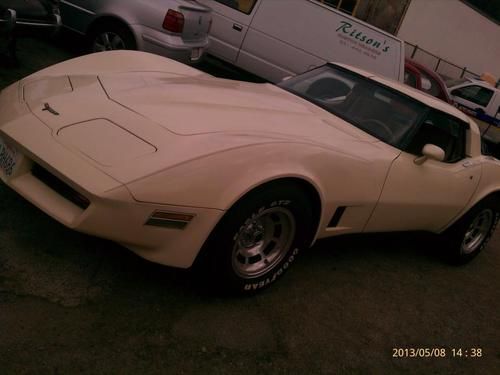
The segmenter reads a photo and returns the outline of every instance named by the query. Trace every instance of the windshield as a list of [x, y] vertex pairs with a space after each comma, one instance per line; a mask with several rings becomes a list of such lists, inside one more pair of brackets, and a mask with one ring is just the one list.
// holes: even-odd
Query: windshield
[[355, 126], [379, 139], [401, 149], [405, 146], [405, 141], [415, 128], [422, 116], [426, 111], [427, 107], [397, 91], [343, 68], [329, 64], [289, 79], [279, 84], [280, 87], [318, 105]]

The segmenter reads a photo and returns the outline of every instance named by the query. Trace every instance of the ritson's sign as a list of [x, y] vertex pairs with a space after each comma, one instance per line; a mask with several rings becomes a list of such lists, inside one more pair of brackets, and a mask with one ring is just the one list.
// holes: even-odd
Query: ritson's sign
[[336, 30], [337, 32], [341, 32], [350, 38], [377, 50], [381, 52], [388, 52], [390, 48], [387, 44], [387, 40], [381, 41], [377, 40], [354, 28], [352, 24], [346, 21], [341, 21], [340, 24], [341, 24]]

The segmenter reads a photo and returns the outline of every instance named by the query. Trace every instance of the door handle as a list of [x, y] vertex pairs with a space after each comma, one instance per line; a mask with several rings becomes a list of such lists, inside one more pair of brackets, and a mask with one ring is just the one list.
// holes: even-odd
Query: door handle
[[462, 163], [463, 167], [467, 168], [470, 167], [474, 166], [475, 163], [472, 161], [469, 160]]
[[234, 23], [232, 27], [235, 30], [239, 32], [241, 32], [243, 30], [243, 26], [238, 24]]

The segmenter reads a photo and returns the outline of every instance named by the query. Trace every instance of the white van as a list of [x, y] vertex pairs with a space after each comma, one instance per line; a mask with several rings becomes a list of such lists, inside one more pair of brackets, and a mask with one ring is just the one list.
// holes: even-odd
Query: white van
[[340, 62], [359, 67], [396, 80], [403, 81], [404, 75], [404, 42], [390, 34], [314, 0], [197, 0], [213, 9], [213, 21], [208, 52], [217, 57], [272, 82], [278, 82], [285, 77], [305, 71], [328, 62]]

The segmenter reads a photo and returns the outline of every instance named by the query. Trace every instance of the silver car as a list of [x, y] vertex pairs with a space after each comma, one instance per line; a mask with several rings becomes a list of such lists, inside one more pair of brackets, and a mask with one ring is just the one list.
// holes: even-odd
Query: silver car
[[172, 58], [187, 63], [195, 63], [201, 59], [208, 45], [208, 33], [212, 22], [211, 9], [193, 0], [61, 0], [60, 9], [64, 26], [86, 36], [89, 44], [89, 49], [94, 52], [121, 49], [135, 49], [153, 53]]

